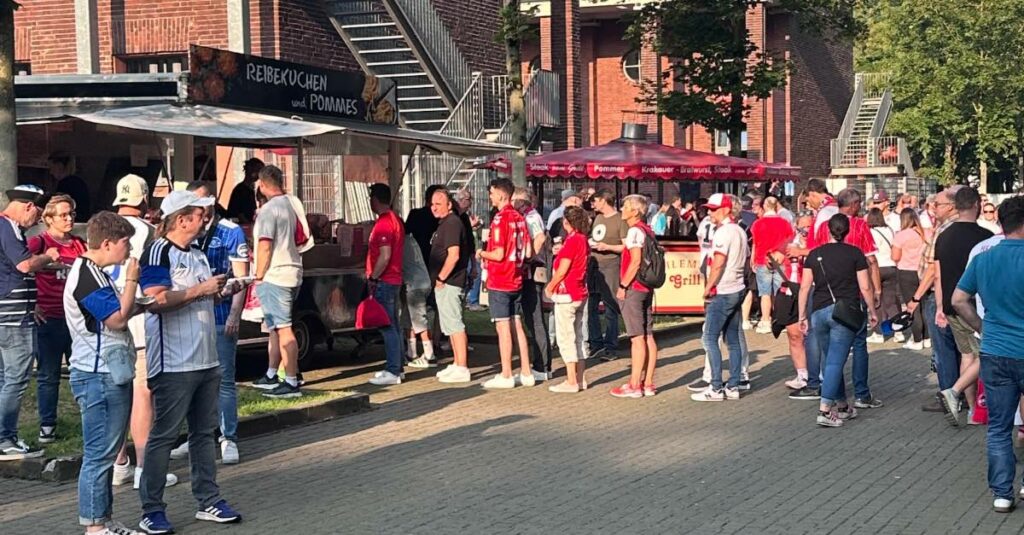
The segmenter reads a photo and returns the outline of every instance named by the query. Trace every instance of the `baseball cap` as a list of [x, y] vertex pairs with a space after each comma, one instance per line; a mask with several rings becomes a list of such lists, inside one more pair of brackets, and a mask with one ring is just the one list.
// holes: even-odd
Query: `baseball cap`
[[708, 209], [713, 210], [721, 208], [732, 208], [733, 206], [732, 200], [730, 196], [722, 193], [716, 193], [710, 196], [710, 197], [705, 205]]
[[41, 206], [44, 204], [45, 193], [40, 187], [27, 184], [18, 186], [5, 192], [7, 198], [11, 201], [29, 202]]
[[149, 187], [145, 180], [140, 176], [133, 174], [128, 174], [121, 178], [116, 185], [116, 196], [112, 206], [137, 206], [147, 199], [149, 192]]
[[208, 207], [213, 205], [215, 201], [213, 196], [201, 197], [190, 191], [173, 191], [164, 198], [160, 207], [162, 218], [188, 207]]
[[908, 329], [911, 325], [913, 318], [911, 314], [905, 311], [899, 313], [888, 321], [890, 321], [894, 332], [900, 332]]
[[564, 189], [561, 193], [561, 199], [563, 202], [570, 198], [575, 197], [579, 197], [579, 194], [575, 190], [571, 189]]
[[886, 202], [890, 200], [887, 194], [884, 190], [880, 190], [875, 192], [872, 196], [872, 202]]

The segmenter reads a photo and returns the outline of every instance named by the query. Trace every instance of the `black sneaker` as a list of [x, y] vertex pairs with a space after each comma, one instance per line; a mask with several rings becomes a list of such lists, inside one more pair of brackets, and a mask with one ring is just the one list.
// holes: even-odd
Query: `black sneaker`
[[880, 400], [871, 396], [865, 398], [859, 398], [855, 399], [853, 406], [860, 409], [870, 409], [879, 408], [883, 406], [883, 402]]
[[702, 392], [706, 390], [711, 384], [703, 380], [699, 380], [687, 385], [688, 389], [693, 392]]
[[820, 399], [820, 389], [805, 387], [801, 389], [793, 391], [789, 394], [789, 398], [795, 400], [815, 400]]
[[276, 387], [271, 390], [267, 391], [262, 394], [264, 397], [275, 398], [295, 398], [303, 396], [299, 387], [290, 385], [287, 381], [281, 381]]
[[265, 375], [252, 382], [252, 387], [264, 390], [271, 390], [277, 387], [281, 382], [281, 381], [276, 374], [272, 377], [268, 377]]
[[297, 382], [300, 387], [305, 385], [305, 382], [301, 372], [297, 372], [296, 378]]
[[0, 461], [19, 460], [31, 458], [43, 457], [44, 451], [40, 449], [36, 449], [29, 446], [22, 440], [15, 438], [13, 439], [5, 439], [0, 442]]
[[55, 431], [55, 426], [41, 426], [38, 437], [38, 442], [41, 444], [47, 444], [54, 443], [57, 439]]

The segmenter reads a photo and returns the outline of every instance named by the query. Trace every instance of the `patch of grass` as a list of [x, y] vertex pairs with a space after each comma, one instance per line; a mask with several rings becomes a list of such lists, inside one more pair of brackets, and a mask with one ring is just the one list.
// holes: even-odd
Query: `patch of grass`
[[[46, 457], [78, 455], [82, 452], [82, 435], [80, 410], [74, 399], [66, 377], [62, 377], [59, 394], [58, 410], [57, 441], [51, 444], [43, 445], [38, 443], [39, 422], [38, 411], [36, 381], [32, 378], [23, 398], [19, 422], [19, 437], [31, 445], [45, 448]], [[260, 390], [244, 387], [238, 387], [238, 403], [239, 417], [251, 416], [280, 411], [301, 406], [319, 404], [351, 393], [342, 391], [323, 391], [304, 389], [302, 398], [274, 399], [263, 397]]]
[[[490, 319], [490, 314], [488, 310], [480, 311], [471, 311], [467, 309], [464, 312], [464, 321], [467, 331], [470, 335], [495, 335], [494, 326]], [[683, 324], [687, 321], [687, 316], [673, 315], [657, 315], [654, 320], [656, 327], [664, 328]], [[620, 328], [620, 332], [624, 332], [625, 326], [621, 318], [619, 319]]]

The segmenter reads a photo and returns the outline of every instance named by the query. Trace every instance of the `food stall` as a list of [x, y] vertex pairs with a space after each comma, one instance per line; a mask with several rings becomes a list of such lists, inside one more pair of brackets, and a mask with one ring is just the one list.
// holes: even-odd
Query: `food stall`
[[[698, 182], [706, 185], [706, 194], [716, 191], [738, 194], [744, 185], [775, 179], [793, 180], [799, 177], [799, 168], [786, 165], [720, 155], [668, 146], [646, 140], [644, 125], [624, 125], [623, 136], [606, 144], [572, 150], [535, 155], [526, 159], [526, 175], [531, 182], [541, 206], [546, 193], [569, 185], [578, 190], [583, 187], [613, 187], [618, 199], [632, 193], [643, 193], [653, 197], [667, 185]], [[704, 282], [700, 270], [701, 253], [697, 240], [662, 235], [659, 240], [665, 248], [667, 282], [654, 293], [654, 310], [656, 314], [703, 314], [704, 304], [703, 296]], [[506, 173], [510, 166], [505, 158], [488, 163], [488, 167]]]
[[[154, 195], [150, 205], [159, 205], [158, 191], [181, 188], [196, 178], [216, 178], [218, 192], [230, 193], [239, 180], [243, 157], [234, 154], [273, 154], [286, 174], [286, 189], [303, 202], [315, 246], [303, 255], [304, 278], [294, 312], [296, 334], [300, 347], [300, 363], [307, 366], [311, 347], [320, 342], [331, 344], [336, 333], [365, 337], [355, 329], [355, 309], [364, 295], [366, 246], [372, 214], [352, 207], [367, 204], [366, 182], [387, 181], [391, 186], [397, 203], [403, 193], [405, 161], [413, 152], [425, 150], [465, 157], [476, 157], [510, 150], [508, 146], [399, 128], [395, 83], [358, 72], [335, 71], [203, 47], [192, 46], [189, 73], [140, 75], [74, 75], [17, 77], [16, 84], [20, 178], [32, 181], [44, 176], [47, 155], [58, 150], [77, 155], [78, 174], [85, 179], [95, 208], [109, 209], [117, 179], [130, 172], [145, 177]], [[257, 323], [243, 322], [240, 345], [264, 345], [267, 339]]]

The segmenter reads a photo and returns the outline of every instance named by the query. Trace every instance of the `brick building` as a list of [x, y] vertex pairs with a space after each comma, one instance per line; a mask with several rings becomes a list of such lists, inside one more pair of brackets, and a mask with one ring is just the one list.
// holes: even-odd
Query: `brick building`
[[[637, 50], [625, 37], [624, 14], [638, 2], [627, 0], [545, 0], [529, 4], [536, 7], [539, 39], [523, 47], [523, 71], [540, 68], [565, 73], [562, 95], [563, 128], [554, 140], [557, 149], [604, 143], [619, 136], [622, 122], [648, 123], [649, 135], [667, 144], [706, 151], [728, 152], [728, 137], [694, 126], [683, 129], [670, 120], [659, 121], [645, 104], [638, 103], [642, 82], [652, 80], [669, 65], [667, 58], [658, 58], [649, 50]], [[789, 14], [760, 6], [748, 13], [748, 29], [757, 46], [782, 54], [795, 64], [789, 84], [765, 101], [754, 101], [747, 120], [746, 155], [772, 162], [786, 162], [803, 168], [803, 177], [829, 175], [829, 140], [837, 135], [850, 101], [853, 84], [852, 46], [831, 43], [799, 31]]]

